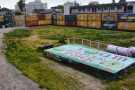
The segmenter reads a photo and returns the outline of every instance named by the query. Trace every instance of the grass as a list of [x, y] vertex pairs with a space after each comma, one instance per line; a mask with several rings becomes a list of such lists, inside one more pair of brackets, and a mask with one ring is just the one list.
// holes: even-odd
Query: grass
[[[38, 47], [44, 45], [54, 43], [54, 44], [58, 44], [60, 43], [65, 44], [67, 39], [67, 38], [74, 37], [82, 38], [91, 40], [104, 43], [109, 44], [117, 45], [125, 47], [135, 46], [135, 33], [131, 32], [112, 31], [108, 30], [103, 30], [91, 29], [74, 27], [54, 26], [44, 26], [42, 27], [36, 27], [23, 29], [19, 29], [9, 33], [5, 34], [5, 36], [4, 41], [8, 47], [7, 46], [7, 51], [6, 55], [9, 61], [22, 71], [24, 75], [30, 78], [34, 81], [38, 83], [40, 85], [39, 88], [46, 88], [52, 90], [65, 90], [69, 89], [74, 90], [82, 88], [83, 86], [79, 81], [74, 78], [73, 78], [55, 70], [49, 67], [48, 63], [44, 63], [38, 58], [44, 55], [42, 54], [43, 53], [38, 51]], [[120, 80], [107, 83], [109, 84], [107, 88], [107, 90], [112, 90], [117, 89], [115, 90], [131, 89], [135, 88], [134, 78], [131, 78], [135, 76], [135, 71], [134, 69], [130, 71], [129, 71], [127, 76], [131, 76], [125, 78], [125, 77]], [[86, 44], [84, 45], [89, 45], [88, 42], [83, 42]], [[94, 43], [92, 47], [97, 47]], [[81, 41], [76, 41], [77, 43], [81, 43]], [[105, 48], [103, 45], [101, 49]]]

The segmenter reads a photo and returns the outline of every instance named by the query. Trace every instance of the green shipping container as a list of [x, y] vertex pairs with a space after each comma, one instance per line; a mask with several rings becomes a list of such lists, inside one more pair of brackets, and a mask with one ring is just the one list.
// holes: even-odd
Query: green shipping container
[[12, 15], [6, 15], [4, 16], [5, 22], [5, 26], [8, 27], [13, 27], [13, 20]]

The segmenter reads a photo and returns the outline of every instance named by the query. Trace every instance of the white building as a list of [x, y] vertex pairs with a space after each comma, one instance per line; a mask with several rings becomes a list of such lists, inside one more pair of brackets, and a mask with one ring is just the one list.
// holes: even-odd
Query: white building
[[[33, 2], [26, 3], [25, 7], [26, 11], [26, 14], [30, 14], [34, 13], [34, 10], [37, 9], [45, 9], [46, 11], [47, 7], [47, 3], [42, 3], [41, 0], [36, 0]], [[16, 4], [15, 9], [18, 11], [19, 10], [17, 5]]]
[[70, 13], [70, 7], [75, 5], [72, 3], [74, 2], [66, 2], [68, 3], [64, 4], [64, 15], [69, 15]]

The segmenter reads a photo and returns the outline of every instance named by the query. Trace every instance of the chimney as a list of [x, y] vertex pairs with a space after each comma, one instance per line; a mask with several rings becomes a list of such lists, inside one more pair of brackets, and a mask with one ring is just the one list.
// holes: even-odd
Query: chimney
[[115, 3], [115, 0], [112, 0], [112, 3]]

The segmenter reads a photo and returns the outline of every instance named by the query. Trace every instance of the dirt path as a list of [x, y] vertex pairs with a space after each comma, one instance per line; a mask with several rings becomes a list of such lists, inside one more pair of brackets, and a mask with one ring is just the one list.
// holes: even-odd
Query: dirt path
[[4, 37], [4, 33], [10, 32], [11, 31], [15, 29], [13, 28], [9, 28], [7, 29], [0, 29], [0, 90], [41, 90], [38, 88], [38, 84], [34, 83], [33, 81], [22, 75], [21, 71], [20, 71], [17, 69], [12, 65], [7, 61], [9, 60], [6, 60], [6, 56], [4, 55], [5, 51], [5, 47], [2, 41], [3, 40], [2, 38]]

